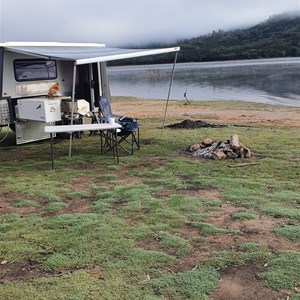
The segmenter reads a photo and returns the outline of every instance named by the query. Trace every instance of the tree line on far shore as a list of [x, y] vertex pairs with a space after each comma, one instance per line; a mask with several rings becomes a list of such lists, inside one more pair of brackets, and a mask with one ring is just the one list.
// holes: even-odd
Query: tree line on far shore
[[[149, 46], [146, 48], [170, 47], [179, 45], [182, 48], [178, 55], [178, 62], [194, 62], [217, 61], [231, 60], [252, 59], [286, 57], [300, 57], [300, 15], [281, 14], [272, 16], [266, 21], [246, 29], [240, 29], [229, 31], [214, 31], [210, 34], [197, 37], [188, 40], [180, 41], [172, 45], [161, 45]], [[171, 63], [173, 59], [172, 55], [161, 55], [159, 56], [152, 56], [120, 62], [117, 64], [143, 64], [166, 63]]]

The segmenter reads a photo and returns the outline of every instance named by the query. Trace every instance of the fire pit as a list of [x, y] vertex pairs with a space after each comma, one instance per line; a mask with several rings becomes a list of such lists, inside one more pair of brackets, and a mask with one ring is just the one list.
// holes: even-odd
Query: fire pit
[[194, 144], [188, 147], [185, 151], [189, 153], [193, 156], [202, 158], [218, 160], [225, 159], [246, 158], [250, 158], [252, 154], [251, 150], [243, 145], [240, 141], [238, 136], [239, 135], [235, 134], [231, 136], [230, 140], [222, 141], [214, 141], [210, 139], [205, 139], [199, 144]]

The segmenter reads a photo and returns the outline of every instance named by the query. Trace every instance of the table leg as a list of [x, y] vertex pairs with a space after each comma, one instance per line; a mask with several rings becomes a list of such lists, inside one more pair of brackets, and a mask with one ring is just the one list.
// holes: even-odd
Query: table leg
[[51, 153], [52, 165], [52, 169], [54, 169], [54, 158], [53, 143], [53, 135], [54, 134], [50, 133], [51, 148]]
[[99, 131], [100, 135], [100, 154], [103, 155], [103, 134], [102, 130]]
[[114, 142], [113, 140], [114, 146], [116, 150], [117, 164], [119, 163], [119, 153], [118, 146], [117, 133], [117, 129], [114, 129], [113, 133], [114, 137]]

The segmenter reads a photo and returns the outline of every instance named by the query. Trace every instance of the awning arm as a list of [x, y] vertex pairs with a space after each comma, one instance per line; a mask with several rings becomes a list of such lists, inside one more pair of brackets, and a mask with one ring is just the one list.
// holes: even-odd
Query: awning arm
[[106, 55], [105, 56], [88, 58], [77, 59], [76, 62], [77, 65], [87, 64], [101, 62], [105, 62], [109, 61], [116, 60], [131, 58], [135, 58], [139, 57], [155, 55], [159, 54], [163, 54], [172, 52], [176, 52], [180, 51], [180, 47], [174, 47], [170, 48], [153, 49], [141, 50], [137, 50], [136, 52], [132, 52], [120, 54]]
[[174, 76], [176, 63], [177, 61], [178, 52], [176, 52], [176, 53], [173, 65], [172, 73], [170, 82], [169, 87], [167, 99], [166, 104], [164, 116], [162, 127], [161, 136], [162, 138], [163, 134], [165, 123], [166, 117], [168, 106], [171, 90]]

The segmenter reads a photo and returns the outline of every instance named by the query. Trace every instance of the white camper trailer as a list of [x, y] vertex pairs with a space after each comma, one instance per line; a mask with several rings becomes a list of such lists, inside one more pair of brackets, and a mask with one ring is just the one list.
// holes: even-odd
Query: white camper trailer
[[5, 42], [0, 44], [0, 127], [9, 126], [16, 132], [16, 143], [20, 144], [50, 138], [44, 131], [44, 127], [48, 124], [63, 124], [66, 120], [65, 115], [72, 124], [78, 115], [94, 110], [100, 95], [110, 98], [110, 94], [106, 71], [106, 62], [110, 61], [180, 51], [179, 47], [156, 49], [131, 49], [109, 48], [102, 44], [86, 43], [79, 44], [69, 43], [39, 43], [17, 42]]

